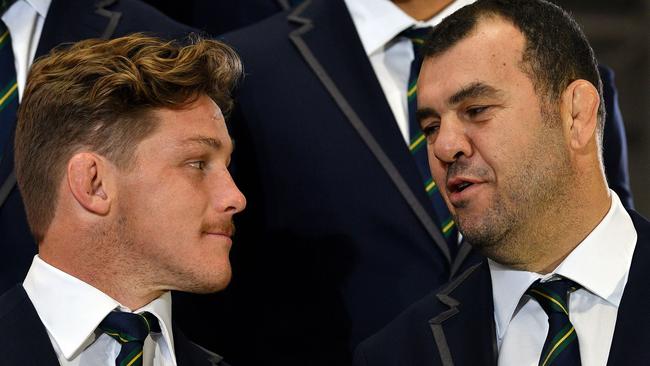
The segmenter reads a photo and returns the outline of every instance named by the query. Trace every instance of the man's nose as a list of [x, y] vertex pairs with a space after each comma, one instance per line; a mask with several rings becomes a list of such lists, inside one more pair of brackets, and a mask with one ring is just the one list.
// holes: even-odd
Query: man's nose
[[433, 143], [433, 151], [436, 158], [442, 162], [448, 164], [453, 162], [461, 156], [461, 155], [470, 156], [472, 147], [470, 140], [467, 135], [463, 123], [455, 117], [449, 117], [441, 121], [438, 133], [434, 142]]
[[225, 174], [218, 178], [219, 179], [223, 180], [221, 184], [216, 184], [217, 194], [217, 207], [219, 211], [235, 214], [244, 210], [247, 204], [246, 199], [235, 183], [230, 173], [226, 170]]

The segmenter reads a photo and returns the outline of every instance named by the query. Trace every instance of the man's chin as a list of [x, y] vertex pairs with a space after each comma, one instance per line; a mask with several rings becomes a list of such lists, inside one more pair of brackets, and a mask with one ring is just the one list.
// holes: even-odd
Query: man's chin
[[231, 280], [232, 274], [229, 266], [227, 270], [223, 270], [217, 273], [209, 274], [201, 276], [180, 284], [176, 288], [177, 291], [199, 294], [208, 294], [218, 292], [223, 290], [227, 287]]
[[223, 290], [227, 287], [231, 280], [232, 275], [230, 270], [228, 270], [227, 273], [220, 273], [219, 276], [202, 288], [203, 291], [196, 293], [200, 293], [204, 294], [218, 292]]
[[482, 252], [498, 246], [500, 241], [501, 235], [497, 235], [495, 228], [491, 225], [487, 225], [486, 223], [474, 220], [465, 219], [458, 217], [457, 220], [459, 230], [462, 234], [465, 240], [473, 246], [476, 249]]

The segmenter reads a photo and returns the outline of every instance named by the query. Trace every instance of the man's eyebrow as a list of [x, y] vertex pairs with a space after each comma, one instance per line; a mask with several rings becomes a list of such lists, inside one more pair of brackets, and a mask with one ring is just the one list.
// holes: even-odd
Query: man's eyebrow
[[458, 104], [467, 99], [472, 98], [494, 96], [498, 96], [502, 92], [494, 87], [488, 85], [481, 82], [475, 82], [465, 86], [453, 95], [449, 97], [447, 103], [450, 105], [454, 105]]
[[439, 113], [435, 110], [433, 108], [426, 107], [424, 108], [418, 108], [415, 115], [417, 123], [421, 125], [421, 122], [425, 119], [431, 117], [435, 117], [435, 118], [439, 117]]
[[[203, 145], [215, 150], [219, 150], [223, 148], [225, 144], [221, 140], [210, 137], [202, 136], [196, 136], [185, 139], [184, 142], [186, 144], [198, 144]], [[230, 146], [234, 146], [233, 145], [232, 139]]]

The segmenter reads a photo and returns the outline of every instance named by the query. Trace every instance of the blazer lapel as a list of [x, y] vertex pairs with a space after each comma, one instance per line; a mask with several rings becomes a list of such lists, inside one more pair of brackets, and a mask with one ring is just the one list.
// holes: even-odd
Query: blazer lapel
[[[46, 54], [53, 48], [63, 43], [68, 43], [91, 38], [98, 38], [107, 39], [111, 37], [117, 26], [121, 17], [121, 13], [108, 10], [108, 8], [120, 0], [53, 0], [51, 4], [46, 18], [36, 54], [36, 57]], [[76, 21], [69, 21], [70, 17], [69, 14], [76, 14]]]
[[222, 357], [190, 341], [174, 323], [173, 325], [174, 343], [174, 347], [177, 364], [179, 366], [209, 366], [226, 365], [222, 363]]
[[650, 224], [634, 212], [630, 212], [638, 237], [631, 267], [618, 312], [615, 329], [609, 356], [608, 365], [639, 365], [646, 364], [650, 358], [650, 310], [650, 286], [648, 282], [648, 274], [647, 270], [650, 266]]
[[[81, 0], [53, 0], [48, 11], [36, 53], [36, 58], [45, 55], [53, 48], [63, 43], [68, 43], [90, 38], [101, 38], [106, 39], [112, 36], [120, 20], [121, 13], [107, 10], [110, 5], [114, 5], [118, 0], [97, 0], [93, 1]], [[10, 192], [14, 189], [16, 182], [15, 175], [13, 171], [13, 137], [6, 147], [5, 157], [0, 163], [0, 207], [4, 203]], [[75, 14], [77, 17], [75, 22], [71, 22], [69, 14]]]
[[3, 365], [59, 365], [58, 360], [46, 330], [21, 284], [19, 284], [2, 296], [0, 308], [0, 322], [5, 330], [12, 329], [8, 334], [2, 337], [3, 343], [0, 354], [0, 359]]
[[407, 148], [370, 63], [357, 36], [356, 30], [343, 1], [329, 1], [307, 0], [288, 15], [288, 21], [298, 27], [288, 35], [301, 55], [319, 79], [329, 94], [379, 162], [450, 264], [451, 260], [445, 241], [433, 220], [433, 210], [423, 189], [417, 168]]
[[436, 295], [438, 299], [450, 308], [435, 316], [429, 322], [437, 348], [444, 366], [461, 365], [496, 365], [498, 354], [494, 321], [492, 296], [491, 279], [487, 262], [483, 261], [467, 270]]

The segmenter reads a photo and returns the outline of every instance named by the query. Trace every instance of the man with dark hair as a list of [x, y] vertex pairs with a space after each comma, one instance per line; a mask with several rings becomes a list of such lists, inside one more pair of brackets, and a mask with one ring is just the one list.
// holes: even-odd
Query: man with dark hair
[[[414, 302], [480, 260], [469, 244], [458, 240], [452, 219], [428, 170], [425, 142], [415, 118], [413, 81], [418, 74], [413, 66], [420, 33], [473, 0], [307, 0], [292, 10], [274, 16], [255, 25], [224, 36], [242, 57], [247, 75], [239, 87], [231, 132], [239, 147], [233, 157], [235, 178], [252, 205], [238, 219], [238, 243], [231, 256], [238, 274], [227, 290], [216, 295], [219, 301], [206, 301], [205, 296], [188, 302], [182, 315], [191, 325], [210, 321], [225, 331], [215, 335], [211, 327], [196, 328], [192, 334], [203, 342], [214, 342], [224, 347], [233, 363], [277, 365], [350, 365], [354, 348], [364, 339], [379, 330]], [[632, 204], [627, 177], [624, 129], [620, 115], [612, 114], [606, 135], [615, 143], [604, 145], [609, 182], [625, 204]], [[200, 314], [201, 322], [191, 319], [199, 303], [206, 310]], [[204, 313], [215, 308], [215, 303], [223, 309], [205, 317]], [[607, 155], [620, 164], [609, 165]], [[184, 304], [176, 297], [175, 309]]]
[[220, 42], [195, 38], [185, 45], [137, 34], [109, 41], [89, 40], [56, 50], [33, 64], [18, 115], [15, 143], [16, 174], [31, 229], [40, 246], [24, 282], [0, 297], [0, 359], [2, 364], [123, 365], [199, 365], [222, 364], [219, 357], [188, 341], [171, 323], [171, 290], [205, 293], [224, 289], [231, 277], [229, 253], [233, 231], [232, 216], [245, 208], [245, 199], [227, 171], [233, 146], [223, 119], [232, 104], [230, 92], [241, 73], [241, 63], [233, 50]]
[[424, 60], [418, 82], [418, 119], [427, 138], [430, 169], [464, 237], [488, 259], [462, 273], [458, 278], [410, 307], [401, 316], [357, 347], [356, 365], [645, 365], [650, 357], [650, 311], [650, 292], [646, 273], [650, 262], [650, 223], [635, 212], [624, 208], [615, 192], [608, 188], [602, 165], [601, 144], [604, 114], [601, 85], [593, 52], [577, 24], [562, 9], [543, 0], [481, 0], [452, 14], [436, 28], [424, 47]]

